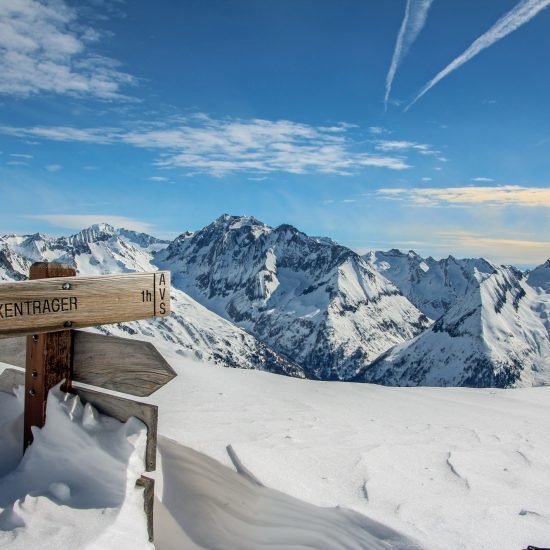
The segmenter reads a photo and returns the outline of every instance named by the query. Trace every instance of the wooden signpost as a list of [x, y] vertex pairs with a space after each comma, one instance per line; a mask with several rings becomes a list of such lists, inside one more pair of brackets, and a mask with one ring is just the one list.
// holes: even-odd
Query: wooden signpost
[[[23, 381], [25, 385], [24, 449], [32, 442], [32, 426], [43, 427], [45, 422], [47, 394], [52, 387], [64, 381], [62, 389], [78, 394], [84, 402], [89, 402], [101, 412], [125, 422], [133, 415], [143, 421], [148, 431], [145, 463], [147, 472], [156, 468], [156, 440], [158, 407], [80, 387], [73, 387], [73, 382], [85, 384], [138, 396], [148, 396], [177, 375], [151, 343], [131, 340], [73, 330], [73, 329], [170, 315], [170, 273], [165, 271], [89, 277], [77, 277], [74, 269], [67, 265], [56, 263], [38, 263], [31, 266], [29, 281], [0, 284], [0, 340], [0, 355], [0, 361], [25, 368], [25, 372], [6, 369], [0, 377], [0, 391]], [[150, 540], [154, 539], [152, 509], [154, 481], [142, 475], [137, 485], [143, 487]]]

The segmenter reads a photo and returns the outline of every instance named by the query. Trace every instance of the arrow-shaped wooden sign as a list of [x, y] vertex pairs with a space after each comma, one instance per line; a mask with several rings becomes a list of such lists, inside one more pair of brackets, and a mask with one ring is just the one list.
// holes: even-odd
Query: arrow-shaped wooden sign
[[[72, 381], [78, 382], [140, 397], [149, 396], [176, 376], [175, 372], [152, 343], [136, 340], [98, 334], [82, 331], [73, 331]], [[0, 340], [0, 361], [24, 368], [26, 364], [26, 337]]]

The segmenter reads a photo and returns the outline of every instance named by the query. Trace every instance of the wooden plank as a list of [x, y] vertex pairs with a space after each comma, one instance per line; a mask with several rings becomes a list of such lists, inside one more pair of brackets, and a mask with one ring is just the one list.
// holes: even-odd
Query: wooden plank
[[74, 347], [73, 380], [83, 383], [137, 396], [142, 397], [150, 395], [175, 377], [176, 373], [157, 350], [153, 344], [143, 341], [96, 334], [80, 331], [74, 331]]
[[4, 283], [0, 284], [0, 338], [59, 331], [69, 328], [79, 328], [170, 315], [170, 273], [166, 271], [148, 273], [132, 273], [102, 276], [61, 277], [38, 280]]
[[122, 422], [126, 422], [130, 417], [134, 416], [143, 422], [147, 427], [147, 442], [145, 460], [146, 471], [154, 471], [156, 467], [157, 432], [158, 416], [158, 407], [154, 405], [139, 402], [79, 387], [74, 387], [70, 390], [79, 396], [84, 403], [88, 402], [94, 406], [100, 413], [105, 414], [117, 419]]
[[7, 393], [12, 393], [14, 388], [20, 385], [24, 385], [25, 381], [25, 374], [23, 370], [16, 369], [10, 368], [5, 368], [0, 374], [0, 392]]
[[[63, 330], [58, 332], [35, 335], [27, 337], [25, 383], [24, 439], [24, 449], [31, 444], [33, 439], [31, 427], [35, 426], [40, 428], [44, 426], [46, 418], [46, 405], [48, 393], [50, 389], [65, 379], [63, 390], [67, 391], [71, 384], [71, 359], [72, 335], [70, 330]], [[64, 264], [54, 263], [34, 263], [30, 269], [30, 279], [39, 280], [51, 278], [55, 280], [63, 280], [76, 274], [76, 270], [72, 267]]]
[[144, 510], [146, 515], [149, 541], [153, 543], [154, 537], [154, 479], [142, 475], [136, 482], [136, 486], [143, 487], [144, 493]]
[[[175, 377], [176, 373], [151, 343], [138, 340], [110, 336], [75, 330], [73, 334], [73, 350], [72, 381], [79, 382], [141, 397], [148, 396]], [[0, 361], [16, 366], [25, 367], [26, 341], [24, 337], [0, 340]]]

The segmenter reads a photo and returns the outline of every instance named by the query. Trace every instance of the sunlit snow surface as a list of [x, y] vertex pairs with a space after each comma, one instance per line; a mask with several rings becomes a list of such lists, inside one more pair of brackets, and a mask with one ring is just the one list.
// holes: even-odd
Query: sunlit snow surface
[[[453, 388], [394, 388], [362, 384], [298, 380], [255, 371], [229, 370], [175, 359], [179, 376], [157, 394], [155, 401], [160, 404], [160, 430], [163, 435], [234, 468], [235, 460], [265, 486], [318, 506], [347, 508], [405, 534], [425, 548], [445, 550], [473, 549], [518, 550], [529, 545], [550, 546], [550, 387], [505, 390]], [[228, 503], [222, 498], [216, 505], [222, 509]], [[249, 548], [245, 545], [226, 548]]]
[[[179, 376], [149, 399], [159, 405], [160, 459], [157, 473], [156, 538], [158, 550], [207, 548], [229, 550], [272, 548], [321, 550], [395, 548], [519, 550], [529, 545], [550, 545], [550, 387], [503, 390], [454, 388], [395, 388], [361, 384], [310, 381], [192, 362], [174, 353], [167, 346], [160, 349], [177, 371]], [[136, 423], [121, 425], [93, 415], [91, 411], [55, 398], [49, 402], [49, 422], [19, 467], [0, 481], [0, 548], [147, 548], [140, 496], [131, 483], [141, 471], [135, 462], [142, 435]], [[0, 393], [0, 466], [4, 475], [18, 460], [13, 445], [21, 428], [14, 411], [22, 408], [15, 398]], [[69, 547], [59, 541], [75, 541]]]
[[89, 406], [83, 406], [78, 398], [65, 395], [54, 389], [49, 396], [47, 410], [47, 423], [43, 430], [33, 430], [35, 440], [21, 461], [22, 439], [22, 390], [17, 397], [0, 392], [0, 548], [29, 550], [39, 548], [43, 550], [78, 549], [99, 550], [145, 549], [152, 548], [148, 541], [143, 505], [143, 496], [134, 484], [144, 470], [143, 457], [146, 435], [144, 424], [132, 418], [125, 424], [98, 414]]

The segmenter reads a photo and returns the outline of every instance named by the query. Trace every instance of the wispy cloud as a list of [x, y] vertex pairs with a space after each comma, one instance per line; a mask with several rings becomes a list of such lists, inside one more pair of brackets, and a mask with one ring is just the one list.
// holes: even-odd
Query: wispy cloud
[[89, 96], [109, 100], [124, 97], [120, 89], [136, 81], [132, 76], [120, 70], [118, 61], [93, 52], [93, 45], [99, 43], [104, 36], [101, 32], [81, 20], [77, 10], [61, 0], [1, 0], [0, 6], [0, 94], [23, 96], [39, 93], [50, 93]]
[[509, 185], [494, 187], [479, 187], [473, 186], [441, 188], [382, 188], [376, 191], [376, 195], [386, 199], [407, 201], [414, 205], [428, 206], [451, 205], [471, 205], [502, 206], [543, 207], [550, 207], [550, 188], [528, 187]]
[[149, 232], [155, 225], [146, 222], [123, 216], [110, 215], [106, 214], [78, 214], [74, 215], [56, 214], [42, 214], [40, 215], [29, 215], [27, 218], [43, 221], [54, 227], [79, 230], [98, 223], [107, 223], [116, 227], [124, 228], [141, 232]]
[[285, 120], [243, 119], [216, 119], [202, 113], [178, 120], [145, 125], [138, 129], [51, 127], [39, 126], [23, 128], [6, 126], [0, 127], [0, 133], [25, 138], [37, 138], [67, 142], [81, 142], [99, 144], [123, 144], [160, 152], [154, 164], [160, 168], [182, 168], [193, 172], [221, 176], [242, 172], [261, 176], [274, 172], [285, 172], [293, 174], [308, 174], [315, 173], [348, 175], [368, 167], [386, 168], [392, 170], [404, 170], [411, 167], [406, 158], [407, 149], [426, 154], [432, 154], [429, 145], [414, 144], [403, 150], [392, 149], [398, 154], [389, 154], [390, 150], [379, 144], [373, 148], [362, 139], [354, 137], [352, 126], [344, 124], [328, 127], [316, 126]]
[[44, 167], [49, 172], [53, 173], [57, 172], [61, 170], [62, 166], [58, 164], [50, 164]]
[[77, 142], [101, 144], [113, 143], [116, 138], [118, 130], [113, 128], [79, 128], [60, 126], [51, 127], [43, 126], [38, 126], [23, 128], [7, 126], [0, 126], [0, 133], [17, 137], [31, 137], [55, 141], [68, 142]]
[[371, 134], [376, 135], [391, 134], [390, 130], [388, 130], [382, 127], [376, 126], [370, 126], [368, 129]]
[[483, 177], [476, 177], [472, 178], [472, 181], [477, 182], [487, 182], [485, 183], [493, 182], [494, 180], [493, 178]]
[[11, 153], [9, 156], [11, 157], [23, 159], [32, 159], [35, 157], [31, 154], [21, 153]]
[[433, 0], [407, 0], [405, 14], [398, 34], [394, 51], [390, 67], [386, 79], [386, 87], [384, 101], [386, 110], [390, 96], [393, 82], [398, 68], [401, 62], [407, 54], [410, 48], [420, 33], [426, 22], [429, 10]]
[[159, 182], [164, 182], [169, 181], [169, 178], [164, 176], [152, 176], [148, 178], [150, 181]]
[[412, 150], [424, 155], [436, 155], [440, 153], [433, 149], [432, 145], [403, 140], [382, 140], [377, 142], [375, 148], [380, 151], [387, 152], [392, 152], [397, 151], [404, 152]]
[[474, 41], [461, 55], [456, 58], [425, 85], [414, 99], [405, 109], [405, 112], [430, 90], [434, 86], [444, 78], [484, 50], [519, 28], [531, 20], [541, 11], [550, 5], [550, 0], [522, 0], [511, 10], [502, 17], [486, 32]]
[[505, 264], [525, 265], [529, 264], [534, 265], [539, 264], [547, 259], [550, 248], [550, 241], [539, 241], [509, 237], [496, 236], [461, 230], [434, 231], [433, 236], [436, 246], [447, 251], [452, 250], [462, 251], [462, 255], [479, 256]]

